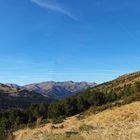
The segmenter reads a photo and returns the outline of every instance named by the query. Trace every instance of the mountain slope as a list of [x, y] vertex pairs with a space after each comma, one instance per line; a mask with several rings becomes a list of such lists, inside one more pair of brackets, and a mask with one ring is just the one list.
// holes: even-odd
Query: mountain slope
[[12, 87], [8, 85], [0, 83], [0, 92], [6, 93], [6, 92], [10, 94], [16, 94], [18, 91], [18, 89], [14, 87]]
[[0, 92], [0, 109], [4, 109], [17, 108], [23, 108], [28, 107], [32, 104], [37, 104], [45, 102], [51, 102], [55, 100], [47, 97], [44, 97], [43, 95], [35, 93], [36, 92], [31, 92], [23, 90], [19, 91], [17, 92], [19, 93], [13, 94], [6, 92], [7, 93], [3, 92]]
[[71, 96], [79, 92], [83, 91], [87, 89], [95, 86], [97, 84], [95, 83], [79, 82], [68, 81], [66, 82], [61, 82], [47, 81], [49, 82], [45, 82], [36, 84], [32, 84], [24, 86], [25, 89], [30, 91], [34, 91], [38, 93], [42, 93], [45, 96], [57, 99], [61, 99], [68, 96]]
[[30, 106], [32, 104], [38, 104], [44, 102], [50, 102], [54, 101], [54, 99], [46, 97], [45, 97], [41, 94], [37, 94], [36, 92], [30, 91], [23, 89], [19, 86], [12, 84], [0, 84], [0, 109], [18, 108], [22, 108]]
[[[102, 84], [92, 88], [86, 90], [80, 93], [75, 95], [59, 101], [51, 104], [44, 104], [36, 105], [32, 106], [26, 110], [20, 111], [20, 114], [17, 114], [16, 118], [12, 119], [7, 116], [7, 120], [11, 123], [11, 128], [19, 129], [21, 125], [28, 126], [33, 125], [37, 121], [38, 127], [39, 125], [38, 120], [43, 123], [44, 122], [48, 121], [50, 122], [51, 130], [57, 129], [56, 133], [47, 133], [46, 135], [47, 139], [56, 137], [58, 140], [60, 135], [62, 140], [67, 138], [63, 138], [63, 136], [66, 137], [70, 137], [74, 135], [77, 138], [70, 138], [72, 139], [76, 139], [80, 137], [80, 139], [84, 137], [84, 131], [89, 132], [86, 134], [90, 134], [90, 130], [92, 130], [92, 133], [96, 133], [98, 130], [98, 127], [93, 124], [89, 124], [87, 123], [91, 121], [88, 119], [86, 123], [81, 124], [75, 132], [75, 128], [76, 124], [77, 123], [74, 118], [74, 124], [73, 122], [72, 125], [70, 121], [67, 122], [68, 118], [69, 117], [73, 118], [72, 116], [76, 115], [80, 113], [81, 114], [77, 116], [78, 122], [79, 123], [84, 116], [85, 120], [91, 116], [91, 120], [95, 114], [100, 114], [106, 110], [112, 109], [115, 107], [121, 106], [121, 110], [127, 105], [125, 104], [130, 104], [133, 102], [140, 101], [140, 85], [139, 76], [139, 72], [120, 77], [110, 82]], [[109, 131], [113, 130], [112, 126], [113, 124], [111, 123], [108, 129], [107, 125], [104, 127], [104, 122], [101, 121], [101, 126], [99, 129], [101, 129], [100, 133], [103, 134], [102, 133], [106, 132], [106, 138], [109, 138], [108, 137]], [[69, 127], [69, 129], [64, 130], [64, 133], [60, 131], [66, 128], [65, 124], [58, 125], [52, 125], [51, 123], [59, 123], [63, 121], [66, 122], [66, 123]], [[129, 120], [130, 122], [129, 116], [135, 117], [135, 115], [132, 107], [132, 111], [128, 113], [129, 115], [124, 117], [125, 121]], [[1, 118], [3, 122], [3, 118], [2, 116], [6, 116], [6, 114], [15, 114], [15, 111], [9, 111], [2, 113], [1, 114]], [[101, 115], [98, 120], [97, 123], [100, 127], [100, 120], [104, 119], [105, 121], [107, 116], [108, 115]], [[119, 125], [119, 127], [114, 129], [114, 131], [120, 127], [124, 127], [120, 125], [119, 124], [119, 120], [117, 126]], [[3, 132], [8, 132], [8, 128], [7, 131], [2, 127], [3, 129], [2, 133]], [[111, 120], [111, 118], [109, 118], [107, 122], [109, 124]], [[114, 134], [110, 133], [109, 137], [116, 134]], [[123, 119], [122, 115], [120, 118], [120, 122], [121, 124], [121, 119]], [[33, 134], [30, 139], [34, 138]], [[96, 123], [95, 119], [92, 123]], [[38, 133], [34, 135], [38, 136], [39, 131]], [[17, 124], [15, 128], [15, 126], [18, 122], [18, 126], [17, 128]], [[123, 113], [127, 115], [127, 112]], [[140, 117], [136, 116], [136, 119]], [[42, 131], [39, 135], [42, 135]], [[7, 133], [4, 133], [5, 137]], [[103, 128], [105, 130], [102, 132]], [[125, 79], [126, 85], [124, 82]], [[131, 124], [128, 125], [131, 127]], [[20, 122], [18, 121], [16, 120], [20, 120]], [[118, 114], [115, 115], [119, 115], [119, 112]], [[22, 114], [22, 116], [19, 115]], [[115, 122], [115, 120], [112, 121]], [[7, 124], [7, 122], [4, 123]], [[120, 134], [121, 130], [119, 133]], [[58, 135], [56, 134], [59, 133]], [[59, 134], [61, 133], [62, 135]]]
[[[110, 82], [105, 83], [89, 89], [76, 95], [63, 100], [54, 104], [51, 104], [48, 109], [48, 114], [49, 118], [56, 118], [58, 121], [62, 116], [69, 117], [65, 119], [63, 123], [58, 124], [54, 124], [50, 123], [44, 127], [32, 130], [29, 129], [24, 131], [25, 130], [18, 131], [14, 133], [16, 136], [16, 140], [18, 140], [19, 136], [26, 139], [36, 139], [44, 140], [47, 136], [47, 140], [64, 139], [69, 140], [73, 139], [86, 140], [92, 139], [99, 140], [107, 139], [106, 140], [112, 139], [116, 140], [121, 139], [126, 139], [130, 140], [135, 138], [137, 140], [139, 139], [140, 127], [139, 128], [140, 118], [140, 83], [139, 76], [140, 78], [139, 72], [136, 73], [128, 74], [120, 77]], [[79, 113], [83, 113], [76, 116], [73, 116]]]
[[42, 103], [47, 101], [48, 102], [56, 101], [57, 99], [61, 99], [68, 96], [71, 96], [81, 91], [83, 91], [90, 87], [92, 87], [96, 84], [94, 83], [92, 84], [84, 82], [75, 82], [69, 81], [67, 82], [45, 82], [37, 84], [32, 84], [24, 86], [22, 86], [22, 87], [15, 84], [0, 84], [0, 108], [13, 108], [20, 107], [22, 108], [30, 106], [32, 104], [37, 104]]
[[91, 89], [97, 89], [95, 90], [106, 92], [110, 92], [112, 90], [119, 92], [120, 91], [126, 86], [129, 86], [134, 84], [138, 82], [140, 82], [140, 72], [136, 72], [134, 73], [126, 74], [122, 76], [121, 76], [114, 80], [109, 82], [104, 83], [100, 85], [98, 85], [94, 88]]
[[55, 125], [50, 123], [42, 127], [34, 129], [30, 129], [20, 130], [14, 133], [15, 137], [14, 140], [27, 140], [31, 139], [38, 140], [55, 140], [57, 137], [57, 140], [63, 140], [61, 139], [70, 140], [74, 139], [81, 140], [118, 140], [122, 139], [127, 140], [131, 140], [136, 139], [134, 140], [139, 140], [140, 134], [140, 128], [139, 123], [140, 125], [140, 102], [136, 102], [130, 104], [119, 107], [115, 107], [111, 109], [106, 110], [97, 114], [89, 114], [83, 118], [85, 119], [79, 120], [76, 116], [68, 118], [62, 123], [60, 124], [55, 124]]

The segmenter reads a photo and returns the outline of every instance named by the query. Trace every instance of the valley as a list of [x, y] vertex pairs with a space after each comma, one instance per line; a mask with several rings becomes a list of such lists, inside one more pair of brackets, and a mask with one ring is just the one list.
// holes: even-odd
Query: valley
[[[32, 105], [24, 109], [17, 108], [9, 110], [5, 110], [0, 113], [1, 127], [0, 131], [2, 140], [6, 140], [4, 138], [5, 136], [7, 140], [38, 140], [54, 140], [58, 139], [62, 140], [64, 139], [69, 140], [73, 139], [82, 140], [90, 140], [88, 139], [103, 140], [105, 136], [106, 140], [114, 139], [112, 140], [119, 140], [120, 138], [126, 140], [138, 140], [139, 134], [140, 110], [139, 106], [140, 102], [140, 72], [136, 72], [118, 77], [117, 79], [98, 85], [85, 89], [76, 94], [67, 97], [60, 100], [55, 100], [51, 102], [44, 102]], [[34, 91], [32, 90], [30, 91], [26, 89], [30, 94], [30, 92], [34, 95]], [[23, 98], [28, 95], [23, 92]], [[40, 95], [43, 93], [36, 93], [35, 95]]]
[[96, 83], [78, 82], [74, 82], [70, 81], [66, 82], [55, 82], [52, 81], [48, 82], [44, 82], [36, 84], [28, 84], [30, 85], [21, 86], [14, 84], [0, 84], [0, 108], [2, 109], [11, 108], [15, 108], [19, 107], [20, 108], [24, 108], [28, 107], [32, 104], [37, 104], [45, 102], [49, 102], [48, 103], [58, 100], [60, 100], [66, 97], [71, 96], [81, 91], [83, 91], [91, 87], [93, 87], [97, 84]]

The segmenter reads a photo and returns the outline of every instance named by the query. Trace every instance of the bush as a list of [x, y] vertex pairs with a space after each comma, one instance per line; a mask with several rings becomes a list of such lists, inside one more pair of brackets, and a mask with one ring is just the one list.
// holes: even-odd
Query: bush
[[63, 122], [65, 118], [65, 117], [62, 116], [58, 118], [53, 118], [52, 121], [53, 124], [58, 124]]
[[83, 132], [86, 131], [90, 131], [94, 129], [94, 127], [90, 125], [83, 124], [83, 125], [79, 127], [79, 130]]

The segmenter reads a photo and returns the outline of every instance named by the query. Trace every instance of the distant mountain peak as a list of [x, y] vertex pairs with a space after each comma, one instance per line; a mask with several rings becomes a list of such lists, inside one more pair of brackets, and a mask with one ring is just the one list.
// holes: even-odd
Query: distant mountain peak
[[85, 82], [81, 82], [67, 81], [61, 82], [49, 81], [45, 81], [47, 82], [43, 82], [35, 84], [31, 84], [24, 86], [24, 88], [30, 91], [32, 91], [42, 94], [46, 95], [53, 98], [60, 99], [64, 98], [64, 97], [73, 95], [77, 93], [85, 90], [96, 85], [96, 83], [90, 83], [83, 81]]
[[16, 84], [8, 83], [4, 84], [12, 88], [19, 88], [22, 87]]
[[26, 85], [24, 86], [20, 86], [16, 84], [9, 83], [5, 84], [0, 83], [0, 108], [19, 107], [25, 107], [30, 105], [44, 102], [49, 101], [47, 102], [54, 101], [55, 101], [59, 99], [63, 99], [65, 97], [71, 96], [87, 89], [88, 88], [95, 86], [95, 83], [91, 84], [90, 84], [86, 82], [76, 82], [70, 81], [62, 82], [49, 81], [45, 82]]

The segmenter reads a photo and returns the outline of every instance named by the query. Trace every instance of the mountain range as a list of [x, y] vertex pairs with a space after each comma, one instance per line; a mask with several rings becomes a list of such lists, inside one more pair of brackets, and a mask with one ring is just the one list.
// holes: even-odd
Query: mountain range
[[[49, 118], [51, 121], [41, 124], [40, 122], [41, 127], [37, 127], [33, 129], [29, 129], [29, 128], [17, 131], [13, 133], [15, 140], [28, 140], [32, 139], [37, 140], [46, 140], [46, 136], [48, 140], [55, 140], [55, 139], [59, 140], [63, 139], [68, 140], [90, 140], [94, 139], [99, 140], [109, 140], [107, 139], [118, 140], [123, 139], [132, 140], [134, 139], [139, 140], [140, 136], [140, 126], [139, 128], [140, 119], [140, 72], [134, 72], [136, 73], [126, 74], [117, 78], [111, 81], [95, 86], [66, 99], [64, 99], [55, 103], [50, 104], [46, 111], [43, 110], [43, 114], [45, 112], [44, 119]], [[35, 110], [31, 107], [31, 113], [37, 110], [35, 105]], [[39, 105], [38, 108], [39, 108], [43, 105]], [[44, 120], [41, 121], [44, 122]]]
[[94, 90], [108, 93], [109, 92], [113, 91], [121, 94], [121, 92], [128, 84], [128, 86], [140, 81], [140, 72], [134, 72], [136, 73], [126, 74], [122, 76], [121, 76], [114, 80], [98, 85], [96, 83], [80, 82], [75, 82], [71, 81], [61, 82], [48, 81], [46, 82], [29, 84], [24, 86], [20, 86], [16, 84], [10, 84], [12, 83], [4, 84], [0, 83], [0, 108], [27, 107], [31, 105], [32, 104], [37, 104], [45, 102], [52, 102], [54, 101], [63, 99], [63, 98], [71, 96], [81, 92], [83, 92], [88, 89], [92, 92], [92, 89], [94, 92]]
[[37, 93], [39, 93], [43, 95], [48, 97], [57, 99], [61, 99], [65, 97], [73, 95], [79, 92], [83, 91], [87, 89], [95, 86], [97, 84], [95, 83], [79, 82], [68, 81], [64, 82], [60, 82], [48, 81], [49, 82], [44, 82], [36, 84], [33, 84], [25, 85], [23, 88], [29, 91], [33, 91]]
[[68, 81], [64, 82], [60, 82], [48, 81], [49, 82], [45, 82], [32, 84], [21, 86], [14, 84], [9, 83], [7, 84], [0, 84], [0, 108], [19, 107], [26, 107], [32, 104], [36, 104], [44, 102], [50, 102], [62, 99], [66, 97], [71, 96], [77, 93], [85, 90], [96, 85], [96, 83], [78, 82]]

